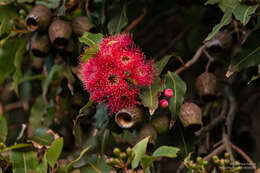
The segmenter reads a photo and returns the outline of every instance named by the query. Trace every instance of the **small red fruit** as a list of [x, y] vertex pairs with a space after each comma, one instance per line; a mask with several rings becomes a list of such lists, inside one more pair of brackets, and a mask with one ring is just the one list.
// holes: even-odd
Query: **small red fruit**
[[168, 106], [168, 101], [164, 99], [160, 100], [160, 107], [165, 108], [169, 107]]
[[164, 90], [164, 96], [167, 98], [169, 98], [173, 96], [173, 90], [168, 88]]

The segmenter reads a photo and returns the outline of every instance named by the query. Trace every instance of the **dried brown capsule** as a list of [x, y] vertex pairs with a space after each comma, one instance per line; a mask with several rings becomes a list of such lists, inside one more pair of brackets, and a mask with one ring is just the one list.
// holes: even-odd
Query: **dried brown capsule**
[[67, 22], [63, 20], [57, 20], [52, 23], [51, 24], [49, 28], [49, 35], [51, 42], [55, 48], [60, 49], [65, 49], [70, 39], [72, 33], [72, 29], [70, 23]]
[[27, 28], [29, 31], [43, 30], [47, 28], [49, 26], [51, 19], [51, 12], [49, 8], [43, 5], [35, 5], [37, 6], [33, 7], [26, 18], [26, 22]]
[[78, 35], [82, 35], [84, 32], [88, 32], [89, 31], [95, 27], [91, 22], [88, 17], [84, 16], [79, 16], [75, 18], [72, 21], [72, 29], [74, 33]]
[[179, 118], [185, 128], [189, 128], [188, 129], [195, 132], [196, 131], [200, 129], [202, 125], [202, 113], [200, 107], [193, 103], [187, 102], [181, 106], [179, 114]]
[[156, 130], [152, 124], [145, 124], [140, 130], [137, 135], [137, 137], [138, 141], [139, 141], [146, 137], [150, 136], [148, 144], [152, 149], [155, 146], [157, 138], [157, 134]]
[[201, 98], [206, 101], [210, 101], [213, 100], [216, 96], [216, 92], [217, 82], [216, 77], [213, 73], [205, 72], [201, 74], [200, 74], [197, 79], [196, 82], [196, 87]]
[[115, 116], [115, 120], [118, 125], [123, 128], [130, 128], [139, 124], [142, 122], [143, 122], [144, 118], [142, 109], [138, 106], [135, 106], [131, 107], [125, 108], [117, 112], [117, 114]]
[[169, 128], [169, 123], [170, 123], [168, 115], [160, 114], [162, 115], [160, 115], [154, 119], [152, 120], [152, 124], [155, 128], [158, 133], [158, 134], [162, 134], [168, 132]]
[[50, 47], [49, 38], [47, 34], [41, 34], [37, 32], [35, 33], [34, 33], [31, 39], [31, 50], [34, 55], [38, 57], [43, 57], [47, 56]]

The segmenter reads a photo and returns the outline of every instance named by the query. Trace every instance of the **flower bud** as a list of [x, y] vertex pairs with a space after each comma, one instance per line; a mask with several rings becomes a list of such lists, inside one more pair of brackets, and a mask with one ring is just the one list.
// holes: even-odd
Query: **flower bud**
[[29, 31], [43, 30], [47, 28], [49, 26], [51, 19], [51, 12], [49, 8], [43, 5], [35, 5], [37, 6], [33, 7], [26, 18], [26, 22], [27, 28]]
[[224, 155], [225, 159], [230, 159], [230, 153], [226, 152]]
[[117, 112], [115, 116], [115, 120], [118, 125], [123, 128], [130, 128], [134, 126], [134, 125], [136, 126], [142, 122], [144, 121], [144, 117], [143, 112], [140, 106], [134, 106], [132, 107], [125, 108]]
[[150, 136], [149, 141], [149, 143], [151, 147], [155, 146], [157, 138], [157, 133], [154, 127], [150, 124], [147, 124], [142, 127], [144, 128], [141, 128], [137, 135], [137, 137], [138, 141], [139, 141], [146, 137]]
[[168, 88], [164, 90], [164, 96], [167, 98], [169, 98], [173, 96], [173, 90]]
[[196, 131], [200, 129], [202, 125], [202, 115], [200, 107], [193, 103], [186, 102], [181, 106], [179, 114], [180, 121], [181, 121], [184, 127], [190, 129], [192, 131]]
[[121, 152], [119, 148], [114, 148], [113, 152], [116, 157], [119, 157]]
[[168, 132], [169, 128], [169, 121], [170, 123], [168, 115], [162, 114], [160, 114], [160, 115], [152, 120], [152, 124], [155, 128], [158, 133], [158, 134], [162, 134]]
[[48, 35], [46, 34], [41, 34], [37, 32], [35, 33], [34, 33], [31, 39], [31, 48], [30, 48], [33, 54], [37, 57], [46, 57], [48, 53], [50, 48], [49, 39]]
[[65, 49], [70, 39], [72, 33], [72, 29], [70, 24], [67, 22], [63, 20], [57, 20], [53, 22], [52, 23], [49, 28], [49, 35], [51, 42], [55, 48], [60, 49]]
[[126, 151], [127, 154], [130, 158], [133, 152], [132, 148], [128, 147]]
[[216, 90], [217, 82], [216, 77], [213, 73], [205, 72], [201, 74], [200, 74], [197, 79], [196, 82], [196, 87], [201, 98], [206, 101], [209, 101], [213, 100], [216, 96]]
[[74, 33], [78, 35], [82, 35], [84, 32], [88, 32], [89, 31], [95, 27], [91, 22], [87, 16], [79, 16], [75, 18], [72, 21], [72, 29]]
[[201, 165], [203, 165], [203, 161], [202, 157], [197, 157], [197, 163]]
[[123, 153], [120, 153], [120, 159], [123, 159], [121, 160], [126, 161], [127, 158], [127, 154], [125, 152], [121, 152]]
[[160, 103], [159, 104], [161, 108], [167, 108], [168, 106], [168, 101], [164, 99], [160, 100]]

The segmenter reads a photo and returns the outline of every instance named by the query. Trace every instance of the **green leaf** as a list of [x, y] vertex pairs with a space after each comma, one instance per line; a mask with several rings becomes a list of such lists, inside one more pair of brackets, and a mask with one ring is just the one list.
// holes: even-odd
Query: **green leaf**
[[207, 3], [206, 1], [204, 5], [213, 5], [218, 3], [220, 1], [218, 0], [208, 0]]
[[226, 13], [231, 10], [233, 11], [236, 7], [238, 4], [239, 6], [239, 4], [238, 0], [219, 0], [219, 1], [218, 5], [221, 10], [225, 13]]
[[173, 55], [168, 55], [163, 57], [160, 59], [161, 60], [155, 62], [156, 70], [156, 71], [158, 74], [159, 76], [167, 64], [169, 60]]
[[94, 161], [89, 162], [87, 166], [85, 166], [80, 169], [82, 173], [106, 173], [111, 171], [112, 167], [110, 167], [110, 166], [106, 164], [105, 159], [107, 159], [103, 156], [104, 157], [99, 157], [97, 156]]
[[13, 81], [14, 79], [13, 83], [14, 89], [17, 95], [18, 95], [18, 87], [22, 80], [22, 73], [21, 66], [22, 60], [26, 51], [26, 41], [25, 39], [21, 39], [20, 44], [19, 42], [19, 46], [15, 54], [14, 63], [15, 69], [16, 69], [14, 74], [13, 77]]
[[47, 161], [52, 168], [54, 167], [62, 151], [63, 145], [63, 138], [59, 138], [53, 142], [50, 147], [47, 151], [46, 156]]
[[209, 40], [214, 37], [217, 32], [224, 26], [229, 24], [231, 22], [232, 16], [232, 11], [230, 10], [226, 12], [223, 16], [220, 22], [220, 23], [215, 26], [214, 27], [211, 33], [210, 32], [206, 39], [207, 40]]
[[139, 164], [139, 163], [144, 156], [146, 152], [148, 141], [149, 141], [149, 137], [147, 137], [143, 139], [139, 142], [132, 148], [134, 153], [135, 153], [135, 156], [131, 163], [132, 167], [132, 169], [135, 169]]
[[260, 31], [256, 31], [252, 33], [247, 40], [240, 49], [236, 56], [231, 58], [231, 63], [228, 70], [226, 74], [227, 77], [231, 76], [234, 72], [237, 72], [243, 69], [254, 66], [258, 66], [260, 63], [260, 57], [259, 59], [260, 53], [260, 43], [259, 39], [258, 39], [260, 35]]
[[94, 45], [85, 49], [84, 50], [81, 56], [81, 58], [85, 64], [91, 57], [93, 57], [97, 52], [98, 54], [99, 48], [98, 44], [94, 44]]
[[80, 43], [82, 43], [89, 46], [90, 47], [95, 46], [93, 45], [97, 44], [102, 41], [103, 37], [104, 36], [100, 33], [94, 34], [89, 32], [85, 32], [79, 39]]
[[11, 151], [10, 156], [11, 162], [12, 160], [13, 165], [12, 169], [13, 173], [28, 173], [32, 171], [36, 171], [38, 164], [37, 156], [36, 152], [31, 151], [25, 152], [15, 151]]
[[32, 106], [30, 114], [29, 123], [29, 129], [31, 134], [33, 134], [36, 129], [40, 127], [41, 127], [41, 121], [38, 121], [44, 117], [42, 116], [46, 113], [46, 109], [48, 105], [46, 104], [45, 103], [42, 97], [43, 96], [38, 96], [38, 97], [35, 102]]
[[0, 168], [0, 173], [2, 173], [2, 168]]
[[46, 152], [43, 157], [41, 162], [37, 168], [37, 173], [46, 173], [48, 168], [48, 165], [46, 157]]
[[118, 33], [120, 33], [123, 28], [127, 25], [128, 21], [128, 19], [126, 15], [127, 3], [127, 1], [125, 0], [122, 3], [122, 5], [119, 10], [117, 7], [114, 11], [114, 13], [108, 23], [108, 30], [111, 35]]
[[156, 159], [160, 157], [164, 157], [173, 158], [177, 157], [177, 153], [179, 152], [179, 149], [175, 147], [166, 146], [162, 146], [160, 147], [154, 151], [153, 155], [151, 156], [144, 156], [141, 161], [142, 165], [143, 168], [147, 168], [147, 167], [151, 166], [152, 162]]
[[41, 4], [53, 9], [55, 9], [59, 7], [60, 3], [61, 0], [37, 0], [36, 3], [37, 4]]
[[169, 108], [171, 112], [173, 122], [174, 121], [175, 121], [179, 112], [179, 110], [183, 102], [185, 93], [186, 93], [186, 84], [179, 76], [172, 72], [168, 71], [168, 72], [165, 76], [165, 88], [169, 88], [173, 90], [173, 95], [169, 100]]
[[251, 17], [252, 14], [254, 14], [259, 5], [258, 4], [253, 6], [242, 4], [238, 4], [240, 5], [237, 5], [233, 12], [234, 15], [236, 19], [240, 21], [243, 25], [246, 25], [249, 21]]
[[102, 103], [98, 105], [96, 110], [96, 114], [94, 115], [95, 121], [94, 123], [95, 127], [101, 131], [103, 131], [105, 126], [104, 125], [108, 123], [109, 115], [108, 109], [106, 108], [106, 104], [104, 103]]
[[[5, 18], [9, 20], [14, 18], [18, 18], [19, 16], [17, 12], [18, 11], [15, 6], [9, 5], [1, 6], [1, 2], [0, 5], [0, 12], [1, 10], [0, 17], [0, 21], [1, 21]], [[5, 0], [10, 2], [12, 1], [10, 0]]]
[[162, 91], [162, 86], [161, 81], [158, 77], [154, 82], [154, 84], [153, 84], [141, 89], [139, 93], [139, 96], [144, 106], [149, 108], [150, 114], [151, 115], [153, 114], [158, 107], [158, 93]]
[[178, 153], [180, 149], [175, 147], [167, 146], [163, 146], [159, 147], [159, 148], [155, 150], [152, 156], [159, 157], [164, 157], [173, 158], [177, 157], [177, 153]]
[[51, 70], [48, 75], [47, 78], [42, 81], [43, 95], [46, 95], [48, 90], [48, 88], [50, 84], [52, 81], [52, 80], [56, 74], [59, 75], [61, 75], [63, 72], [64, 67], [65, 69], [64, 64], [55, 65], [57, 64], [55, 64], [51, 69]]
[[90, 146], [88, 147], [81, 151], [81, 152], [78, 158], [69, 163], [69, 164], [66, 168], [66, 173], [69, 173], [72, 169], [74, 164], [80, 160], [83, 156], [90, 148], [92, 146]]
[[4, 116], [0, 114], [0, 143], [3, 142], [4, 143], [7, 137], [8, 131], [8, 127], [7, 122]]
[[5, 148], [5, 151], [9, 151], [17, 149], [27, 148], [32, 147], [32, 145], [27, 143], [18, 143], [20, 144], [16, 144], [9, 147]]
[[50, 133], [48, 128], [44, 128], [45, 127], [41, 128], [37, 128], [34, 134], [34, 136], [29, 139], [32, 140], [38, 143], [38, 144], [46, 146], [46, 145], [49, 146], [50, 146], [54, 139], [54, 138], [53, 134]]

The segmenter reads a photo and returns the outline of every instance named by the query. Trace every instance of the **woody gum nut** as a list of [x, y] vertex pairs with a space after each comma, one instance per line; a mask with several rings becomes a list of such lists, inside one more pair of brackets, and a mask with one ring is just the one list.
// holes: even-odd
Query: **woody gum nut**
[[37, 6], [33, 7], [26, 18], [26, 25], [28, 30], [31, 31], [42, 30], [46, 29], [49, 25], [51, 20], [51, 12], [49, 8], [43, 5], [35, 5]]
[[159, 105], [160, 103], [160, 107], [165, 108], [169, 107], [168, 106], [168, 101], [164, 99], [160, 100], [160, 101]]
[[202, 125], [202, 113], [200, 107], [199, 108], [196, 104], [189, 102], [187, 102], [183, 104], [180, 109], [179, 116], [180, 120], [185, 128], [189, 128], [188, 129], [194, 132], [200, 129]]
[[135, 125], [137, 125], [144, 121], [144, 115], [142, 110], [141, 107], [137, 106], [135, 106], [131, 107], [125, 108], [117, 112], [115, 116], [115, 120], [118, 125], [123, 128], [130, 128], [134, 126]]
[[67, 22], [63, 20], [59, 20], [59, 19], [53, 22], [52, 23], [49, 28], [49, 37], [51, 41], [51, 42], [55, 48], [60, 49], [65, 49], [70, 39], [72, 33], [72, 29], [70, 23]]
[[79, 16], [75, 18], [72, 21], [72, 29], [74, 33], [78, 35], [82, 35], [85, 32], [91, 31], [91, 29], [93, 29], [95, 27], [91, 22], [87, 16]]
[[200, 74], [196, 80], [196, 87], [201, 98], [206, 101], [210, 101], [212, 100], [216, 97], [216, 93], [217, 83], [216, 77], [213, 73], [205, 72], [201, 74]]
[[157, 137], [157, 133], [153, 125], [151, 124], [148, 124], [144, 125], [142, 129], [141, 128], [137, 135], [137, 137], [138, 141], [139, 141], [146, 137], [150, 136], [149, 141], [148, 143], [150, 147], [154, 147], [156, 143]]
[[173, 90], [168, 88], [164, 90], [164, 96], [167, 98], [169, 98], [173, 96]]
[[35, 33], [34, 33], [31, 39], [31, 48], [30, 48], [33, 54], [37, 57], [43, 57], [47, 56], [48, 52], [50, 47], [49, 38], [47, 34], [41, 34], [37, 32]]
[[170, 123], [168, 115], [162, 114], [160, 114], [160, 115], [152, 120], [152, 124], [155, 128], [158, 133], [158, 134], [162, 134], [168, 132], [169, 128], [169, 125]]

